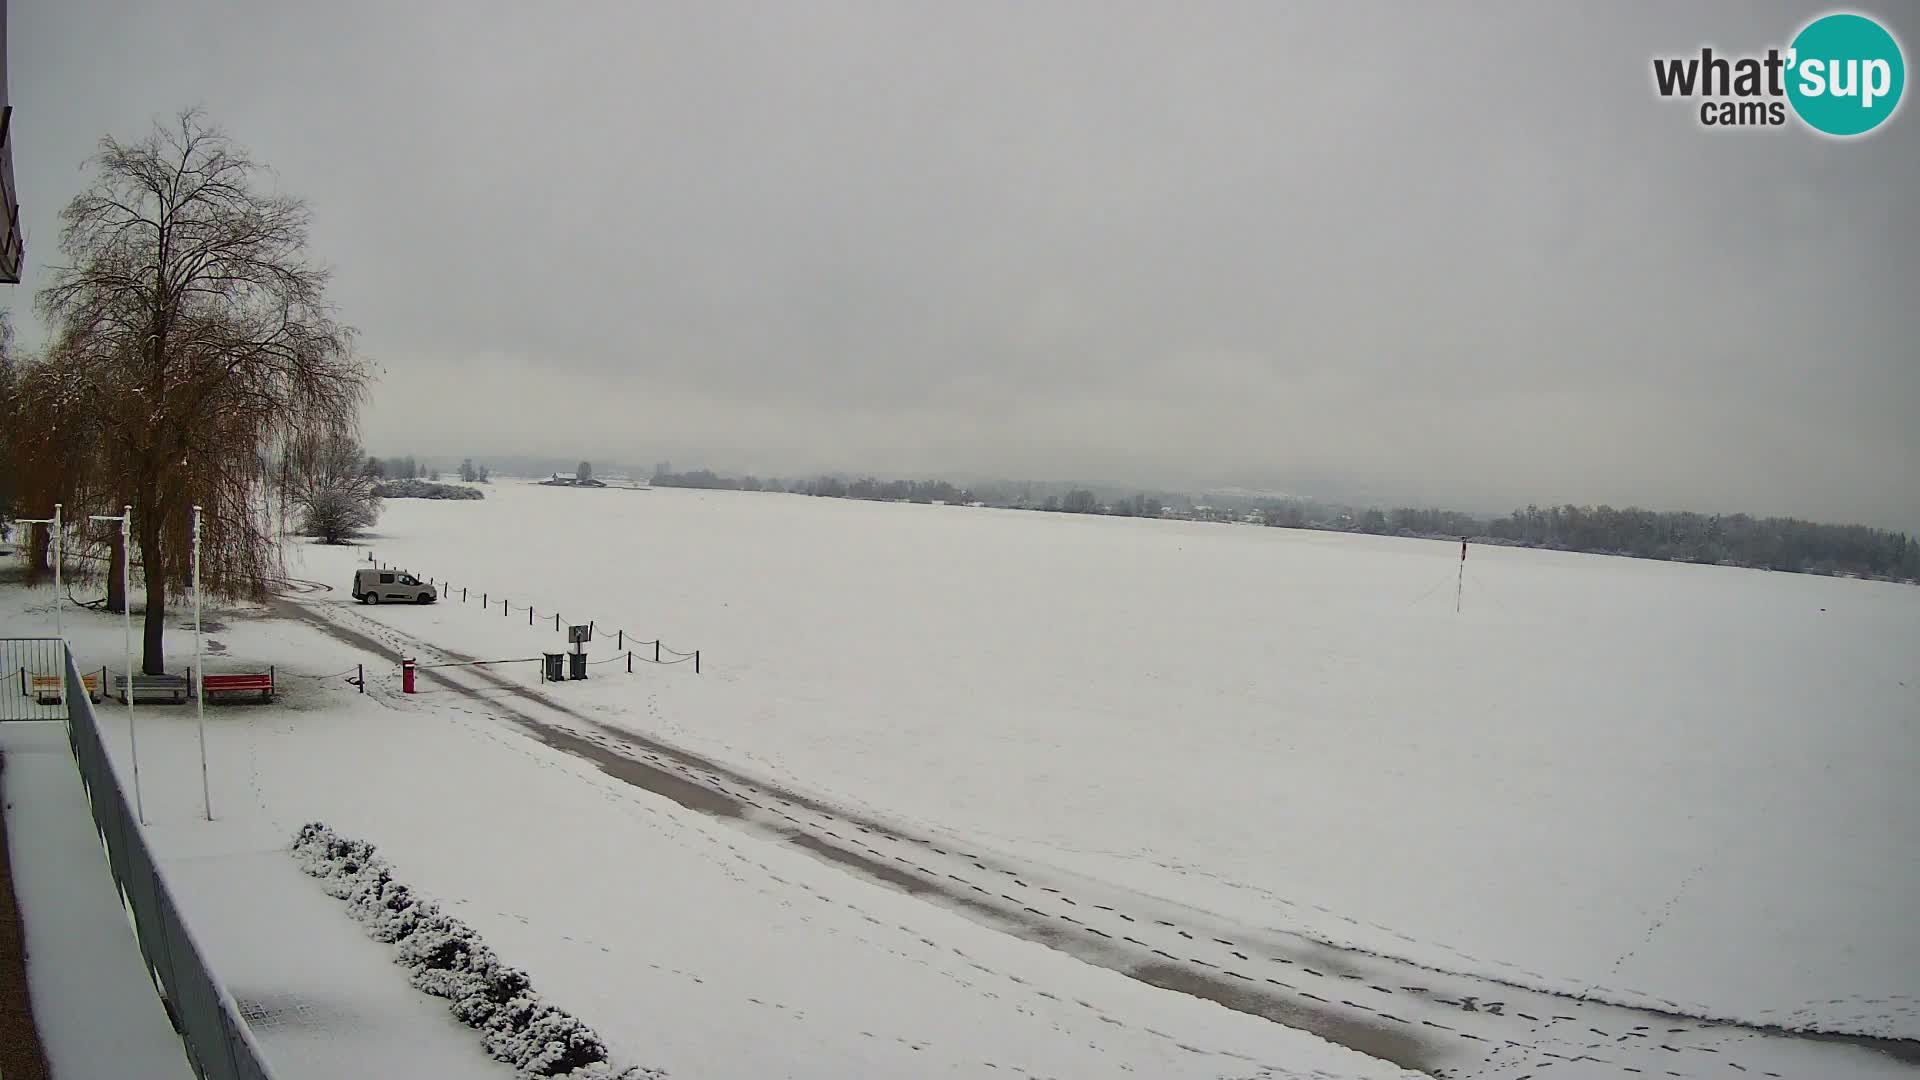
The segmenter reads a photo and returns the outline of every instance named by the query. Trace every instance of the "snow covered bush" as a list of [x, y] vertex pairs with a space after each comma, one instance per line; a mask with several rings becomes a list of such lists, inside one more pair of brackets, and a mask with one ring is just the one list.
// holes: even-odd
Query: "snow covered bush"
[[522, 1076], [566, 1080], [660, 1080], [666, 1073], [636, 1066], [619, 1071], [609, 1061], [606, 1043], [585, 1023], [542, 1000], [524, 971], [503, 964], [471, 928], [393, 879], [391, 869], [370, 844], [345, 838], [318, 822], [301, 827], [290, 849], [305, 873], [320, 880], [324, 891], [347, 902], [348, 911], [374, 939], [395, 945], [395, 960], [409, 971], [409, 982], [423, 992], [447, 1000], [456, 1019], [480, 1031], [487, 1054], [514, 1067]]

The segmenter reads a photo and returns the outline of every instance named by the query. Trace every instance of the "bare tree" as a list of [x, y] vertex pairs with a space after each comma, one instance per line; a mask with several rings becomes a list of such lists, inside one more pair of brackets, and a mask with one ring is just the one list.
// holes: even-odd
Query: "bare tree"
[[351, 331], [338, 322], [324, 295], [328, 274], [306, 255], [309, 215], [304, 202], [260, 187], [261, 168], [198, 112], [190, 109], [133, 144], [106, 137], [92, 161], [94, 183], [62, 211], [61, 263], [37, 299], [57, 334], [52, 356], [63, 372], [57, 409], [85, 411], [95, 418], [100, 486], [131, 505], [146, 602], [143, 670], [163, 671], [164, 610], [170, 584], [184, 580], [190, 561], [190, 506], [204, 506], [202, 582], [217, 595], [260, 598], [284, 575], [268, 496], [269, 460], [280, 459], [300, 431], [352, 431], [369, 370], [353, 353]]
[[380, 504], [376, 479], [365, 474], [361, 447], [350, 435], [336, 434], [298, 438], [289, 449], [287, 494], [291, 504], [302, 512], [301, 531], [332, 545], [346, 542], [376, 522]]

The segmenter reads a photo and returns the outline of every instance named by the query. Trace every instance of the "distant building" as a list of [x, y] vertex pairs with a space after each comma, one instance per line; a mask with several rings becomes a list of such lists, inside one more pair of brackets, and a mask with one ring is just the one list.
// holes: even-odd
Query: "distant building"
[[604, 488], [608, 485], [597, 478], [589, 477], [583, 480], [573, 473], [562, 473], [554, 472], [549, 480], [540, 482], [543, 486], [558, 486]]

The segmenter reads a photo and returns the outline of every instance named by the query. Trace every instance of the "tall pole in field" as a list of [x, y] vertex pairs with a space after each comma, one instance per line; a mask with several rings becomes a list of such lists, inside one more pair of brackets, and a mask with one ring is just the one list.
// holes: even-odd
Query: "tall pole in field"
[[135, 685], [131, 628], [131, 538], [130, 533], [131, 505], [123, 505], [123, 515], [93, 515], [91, 521], [116, 521], [120, 524], [123, 556], [123, 633], [126, 668], [124, 695], [128, 718], [130, 747], [137, 815], [141, 825], [145, 825], [143, 802], [140, 783], [134, 709]]
[[200, 574], [201, 566], [201, 533], [202, 507], [196, 504], [193, 508], [193, 575], [195, 646], [194, 666], [196, 715], [203, 783], [203, 806], [206, 820], [211, 821], [210, 792], [206, 754], [204, 719], [204, 678], [202, 652], [202, 599]]
[[1456, 613], [1460, 613], [1464, 574], [1464, 566], [1467, 556], [1468, 539], [1463, 537], [1461, 541], [1461, 555], [1456, 588]]

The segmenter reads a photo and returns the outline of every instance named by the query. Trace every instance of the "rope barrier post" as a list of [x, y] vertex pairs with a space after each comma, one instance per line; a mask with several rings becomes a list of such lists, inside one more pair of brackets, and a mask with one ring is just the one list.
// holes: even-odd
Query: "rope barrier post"
[[624, 650], [624, 630], [617, 630], [616, 635], [617, 639], [616, 642], [618, 650]]
[[627, 663], [626, 666], [628, 674], [631, 674], [633, 669], [633, 657], [631, 651], [627, 651], [626, 656]]
[[661, 642], [657, 638], [654, 644], [654, 661], [657, 665], [661, 660]]
[[530, 626], [534, 625], [534, 621], [535, 615], [533, 607], [530, 605], [528, 609], [529, 619], [529, 624]]
[[554, 617], [556, 633], [560, 629], [561, 621], [560, 614], [556, 612]]
[[696, 675], [700, 674], [701, 666], [700, 650], [696, 649], [694, 652], [693, 657], [695, 668], [694, 668]]
[[360, 694], [364, 695], [365, 689], [364, 664], [356, 664], [357, 674], [357, 682]]
[[468, 591], [466, 587], [463, 587], [461, 591], [463, 603], [467, 602], [467, 593]]

